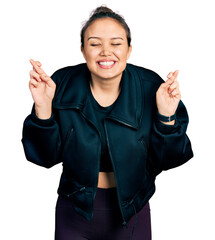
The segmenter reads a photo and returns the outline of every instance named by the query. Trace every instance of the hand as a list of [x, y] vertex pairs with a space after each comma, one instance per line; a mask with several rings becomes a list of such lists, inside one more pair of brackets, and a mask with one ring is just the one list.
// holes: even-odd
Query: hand
[[32, 64], [33, 68], [34, 69], [30, 71], [30, 77], [29, 86], [33, 99], [35, 103], [35, 108], [37, 116], [44, 119], [50, 117], [51, 113], [51, 107], [53, 98], [55, 93], [56, 85], [52, 79], [48, 76], [47, 75], [41, 67], [41, 63], [37, 61], [35, 61], [31, 59], [30, 62]]
[[177, 77], [179, 72], [177, 69], [174, 73], [170, 72], [167, 77], [168, 78], [165, 83], [161, 84], [156, 94], [156, 100], [157, 106], [159, 113], [165, 116], [169, 116], [174, 115], [176, 110], [178, 106], [178, 104], [181, 98], [181, 94], [179, 89], [179, 85], [177, 79]]

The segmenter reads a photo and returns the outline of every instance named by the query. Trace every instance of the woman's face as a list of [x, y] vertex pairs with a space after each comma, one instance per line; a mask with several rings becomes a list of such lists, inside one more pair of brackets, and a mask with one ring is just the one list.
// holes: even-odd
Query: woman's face
[[123, 72], [126, 66], [127, 60], [129, 58], [132, 48], [128, 46], [126, 32], [122, 25], [115, 20], [111, 18], [102, 18], [94, 21], [87, 29], [85, 33], [84, 40], [84, 48], [81, 48], [84, 57], [86, 61], [88, 67], [91, 73], [92, 78], [103, 79], [114, 79], [122, 76], [122, 72]]

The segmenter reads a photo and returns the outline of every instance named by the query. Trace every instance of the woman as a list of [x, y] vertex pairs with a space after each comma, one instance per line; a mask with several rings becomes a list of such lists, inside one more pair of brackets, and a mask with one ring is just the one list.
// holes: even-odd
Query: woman
[[48, 168], [63, 161], [63, 170], [58, 191], [59, 196], [56, 207], [56, 219], [55, 240], [105, 239], [117, 240], [131, 239], [134, 235], [136, 239], [151, 239], [151, 229], [149, 200], [155, 191], [155, 178], [161, 171], [176, 167], [188, 161], [193, 155], [190, 142], [186, 134], [188, 119], [186, 108], [180, 100], [181, 96], [177, 79], [178, 71], [168, 73], [166, 83], [153, 71], [126, 63], [132, 51], [130, 30], [123, 18], [107, 7], [99, 7], [93, 13], [81, 30], [81, 50], [85, 59], [86, 63], [60, 69], [49, 78], [41, 67], [41, 63], [30, 59], [33, 69], [30, 73], [29, 87], [34, 101], [32, 112], [25, 120], [22, 140], [27, 160]]

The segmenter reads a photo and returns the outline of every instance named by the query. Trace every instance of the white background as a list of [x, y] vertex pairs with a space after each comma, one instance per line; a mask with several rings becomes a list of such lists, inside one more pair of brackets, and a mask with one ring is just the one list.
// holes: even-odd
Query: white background
[[133, 50], [129, 62], [138, 65], [154, 70], [165, 80], [169, 72], [179, 69], [179, 80], [183, 100], [189, 112], [190, 122], [188, 129], [188, 135], [191, 140], [195, 157], [183, 166], [162, 173], [156, 180], [157, 191], [150, 201], [151, 205], [153, 240], [186, 240], [215, 239], [214, 225], [215, 221], [214, 172], [215, 168], [214, 159], [214, 134], [214, 61], [215, 51], [214, 22], [215, 22], [213, 1], [207, 0], [161, 0], [104, 1], [40, 0], [8, 0], [0, 4], [1, 43], [0, 48], [0, 78], [0, 129], [1, 138], [0, 165], [0, 214], [1, 222], [0, 239], [45, 240], [54, 239], [54, 218], [58, 184], [62, 168], [60, 164], [50, 169], [43, 168], [26, 161], [21, 143], [22, 125], [25, 118], [30, 112], [33, 103], [28, 86], [30, 66], [29, 59], [39, 60], [43, 65], [43, 69], [50, 75], [59, 68], [84, 62], [80, 49], [80, 40], [79, 35], [82, 22], [88, 19], [90, 12], [98, 6], [104, 4], [123, 15], [131, 29]]

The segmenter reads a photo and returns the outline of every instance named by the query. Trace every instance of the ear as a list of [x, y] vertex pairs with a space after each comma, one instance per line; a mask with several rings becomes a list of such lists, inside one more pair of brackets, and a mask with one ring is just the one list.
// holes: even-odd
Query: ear
[[83, 55], [83, 56], [85, 59], [86, 61], [86, 57], [85, 52], [83, 47], [81, 45], [81, 51]]
[[130, 45], [128, 49], [127, 60], [128, 60], [131, 54], [132, 50], [132, 45]]

